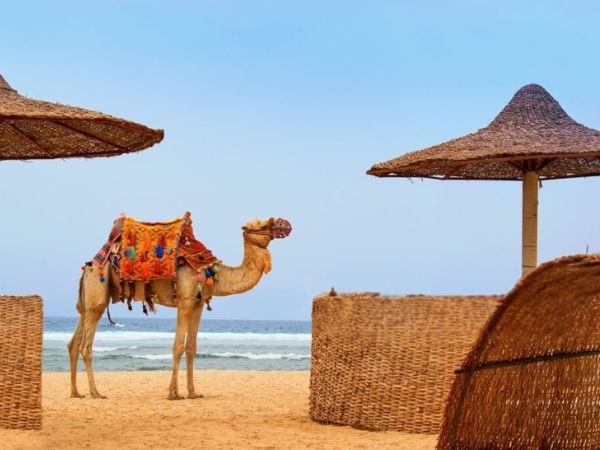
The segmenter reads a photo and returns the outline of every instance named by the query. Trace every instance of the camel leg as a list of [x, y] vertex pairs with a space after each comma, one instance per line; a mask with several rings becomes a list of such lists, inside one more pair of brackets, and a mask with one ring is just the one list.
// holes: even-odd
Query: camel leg
[[82, 336], [83, 319], [84, 318], [80, 317], [72, 338], [68, 345], [67, 345], [69, 353], [70, 363], [71, 389], [71, 398], [83, 398], [84, 395], [79, 394], [76, 381], [77, 375], [77, 366]]
[[186, 354], [187, 377], [188, 399], [202, 398], [203, 394], [197, 394], [195, 391], [193, 376], [194, 364], [197, 348], [197, 337], [204, 303], [201, 301], [197, 301], [192, 310], [190, 321], [189, 322], [185, 348]]
[[87, 311], [84, 317], [84, 324], [82, 348], [81, 351], [87, 373], [91, 397], [95, 399], [104, 399], [107, 397], [100, 394], [96, 386], [93, 372], [92, 361], [92, 348], [97, 325], [105, 309], [105, 305], [103, 305]]
[[108, 304], [109, 298], [109, 270], [106, 271], [106, 282], [100, 282], [98, 271], [100, 270], [94, 267], [87, 271], [81, 282], [80, 292], [83, 293], [78, 304], [78, 309], [81, 315], [82, 327], [81, 336], [80, 351], [83, 358], [90, 388], [90, 393], [92, 398], [107, 398], [99, 394], [95, 383], [92, 365], [92, 348], [97, 325]]
[[183, 399], [178, 392], [178, 374], [180, 362], [185, 348], [185, 339], [193, 307], [194, 301], [190, 298], [185, 298], [178, 300], [177, 311], [177, 316], [176, 333], [173, 348], [173, 365], [171, 383], [170, 381], [168, 400], [178, 400]]

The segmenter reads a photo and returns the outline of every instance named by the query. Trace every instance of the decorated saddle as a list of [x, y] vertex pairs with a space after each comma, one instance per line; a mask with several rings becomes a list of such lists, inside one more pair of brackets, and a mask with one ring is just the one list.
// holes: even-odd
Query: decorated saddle
[[[190, 212], [186, 212], [184, 217], [167, 222], [150, 223], [137, 221], [132, 218], [121, 215], [114, 223], [108, 239], [88, 265], [93, 264], [99, 268], [100, 281], [104, 282], [104, 268], [109, 262], [119, 275], [120, 299], [123, 300], [128, 289], [128, 305], [131, 310], [131, 299], [141, 297], [136, 295], [135, 282], [145, 282], [143, 299], [153, 310], [151, 281], [162, 279], [169, 279], [176, 283], [177, 267], [187, 264], [198, 272], [197, 279], [199, 283], [205, 278], [208, 285], [212, 285], [218, 277], [217, 273], [219, 260], [194, 236]], [[147, 312], [145, 303], [143, 312]]]

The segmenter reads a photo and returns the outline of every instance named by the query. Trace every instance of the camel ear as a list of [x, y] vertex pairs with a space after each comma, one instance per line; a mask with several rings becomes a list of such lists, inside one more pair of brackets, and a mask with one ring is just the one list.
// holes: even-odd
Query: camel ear
[[254, 221], [248, 221], [242, 226], [242, 230], [244, 231], [248, 231], [253, 229], [253, 227], [252, 226]]

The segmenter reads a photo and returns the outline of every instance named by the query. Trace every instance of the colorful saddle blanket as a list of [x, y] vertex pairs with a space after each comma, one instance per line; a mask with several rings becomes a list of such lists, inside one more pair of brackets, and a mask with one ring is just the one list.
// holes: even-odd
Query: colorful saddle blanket
[[156, 279], [167, 278], [175, 279], [176, 275], [179, 240], [184, 220], [180, 219], [164, 223], [156, 223], [138, 222], [128, 217], [124, 222], [121, 239], [121, 245], [118, 257], [118, 266], [122, 281], [147, 281]]
[[107, 242], [101, 248], [92, 261], [97, 267], [103, 267], [111, 256], [112, 264], [119, 272], [122, 281], [132, 282], [137, 281], [147, 282], [158, 279], [176, 279], [176, 272], [179, 265], [186, 263], [199, 272], [212, 267], [220, 262], [203, 244], [194, 237], [190, 213], [186, 212], [184, 217], [169, 222], [157, 223], [139, 222], [133, 219], [122, 216], [115, 221]]

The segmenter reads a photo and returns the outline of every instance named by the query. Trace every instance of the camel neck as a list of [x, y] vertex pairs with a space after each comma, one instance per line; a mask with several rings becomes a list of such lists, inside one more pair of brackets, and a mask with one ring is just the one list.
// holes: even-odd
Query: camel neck
[[234, 267], [220, 264], [219, 281], [215, 283], [213, 290], [213, 295], [218, 296], [222, 296], [241, 293], [251, 289], [259, 282], [263, 274], [270, 269], [270, 254], [267, 249], [263, 249], [244, 240], [244, 256], [241, 265]]

